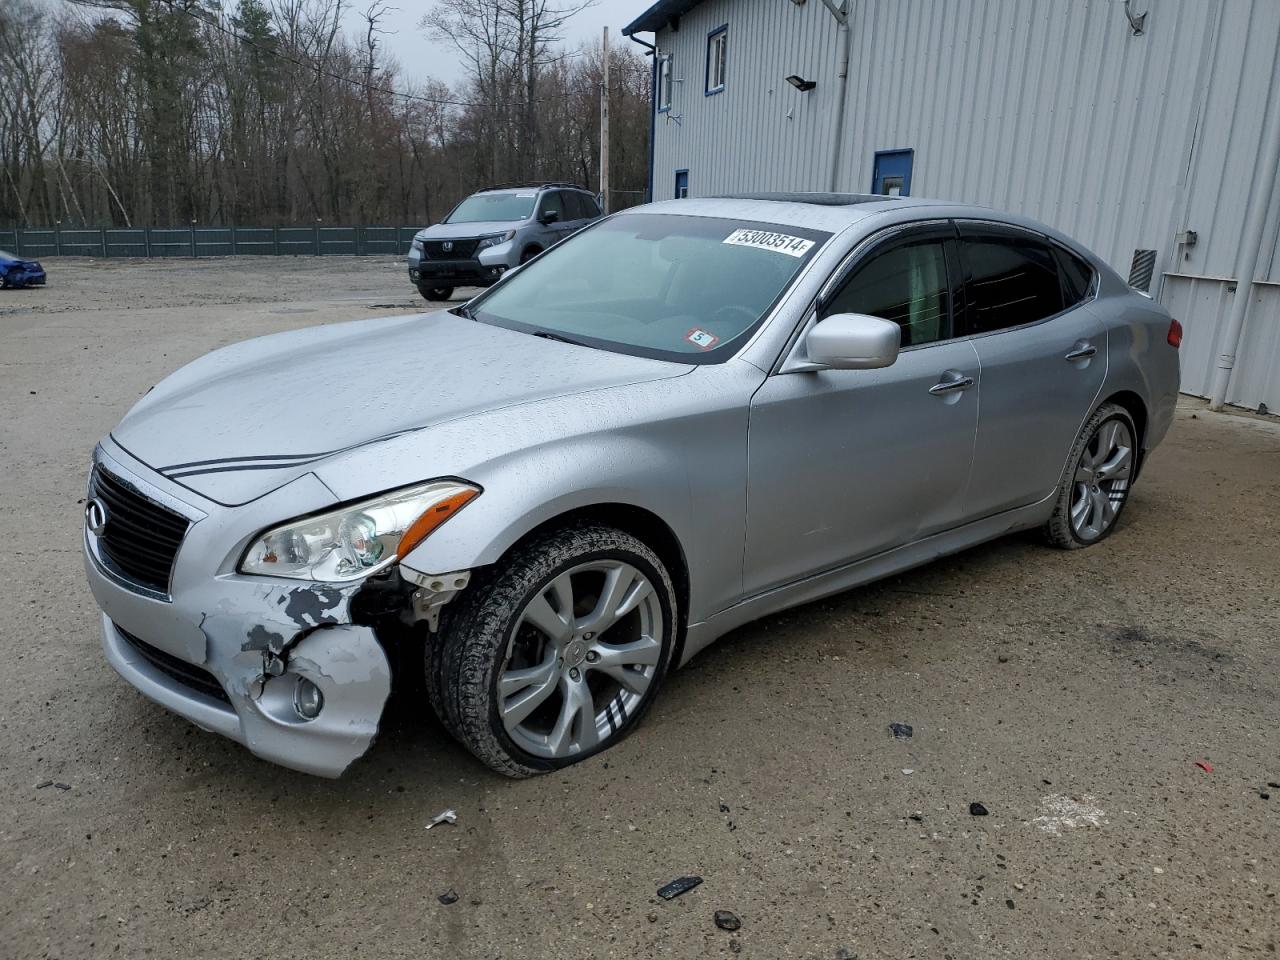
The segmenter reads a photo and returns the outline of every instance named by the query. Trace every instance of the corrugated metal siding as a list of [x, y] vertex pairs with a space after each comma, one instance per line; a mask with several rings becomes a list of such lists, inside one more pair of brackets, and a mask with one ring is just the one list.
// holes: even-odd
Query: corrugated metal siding
[[[853, 192], [870, 189], [875, 150], [914, 148], [912, 194], [982, 203], [1031, 215], [1077, 237], [1126, 276], [1134, 248], [1156, 248], [1162, 271], [1201, 279], [1169, 279], [1161, 296], [1186, 326], [1184, 390], [1204, 394], [1216, 359], [1222, 282], [1233, 270], [1270, 98], [1280, 95], [1273, 80], [1280, 38], [1280, 3], [1275, 0], [1146, 0], [1146, 33], [1132, 37], [1120, 2], [1098, 0], [853, 0], [850, 81], [839, 187]], [[798, 6], [784, 0], [707, 0], [681, 19], [679, 32], [659, 31], [658, 46], [673, 53], [677, 87], [671, 112], [681, 123], [657, 118], [654, 199], [671, 197], [676, 169], [688, 168], [692, 195], [754, 189], [823, 189], [826, 184], [835, 90], [836, 28], [820, 0]], [[1273, 290], [1256, 288], [1233, 382], [1233, 397], [1250, 406], [1280, 390], [1280, 304]], [[728, 85], [723, 95], [703, 96], [707, 33], [726, 21], [730, 26]], [[1268, 219], [1262, 278], [1280, 282], [1280, 193]], [[1180, 256], [1172, 239], [1182, 228], [1198, 231], [1199, 243]], [[817, 81], [818, 89], [802, 95], [784, 82], [792, 72]]]

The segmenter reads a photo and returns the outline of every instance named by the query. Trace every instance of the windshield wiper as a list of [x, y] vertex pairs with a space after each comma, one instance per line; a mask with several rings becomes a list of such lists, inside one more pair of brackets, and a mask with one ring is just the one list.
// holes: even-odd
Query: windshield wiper
[[556, 341], [573, 345], [584, 346], [589, 346], [580, 341], [569, 338], [562, 335], [543, 330], [533, 332], [533, 336]]

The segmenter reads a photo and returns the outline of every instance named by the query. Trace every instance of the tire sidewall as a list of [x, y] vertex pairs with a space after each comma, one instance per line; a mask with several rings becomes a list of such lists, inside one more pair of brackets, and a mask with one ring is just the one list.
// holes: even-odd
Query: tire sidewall
[[[490, 703], [489, 722], [492, 733], [502, 747], [520, 764], [539, 771], [560, 769], [615, 746], [627, 737], [647, 712], [665, 678], [674, 646], [676, 625], [673, 601], [673, 587], [665, 569], [651, 561], [649, 556], [621, 546], [591, 550], [565, 558], [551, 565], [527, 585], [514, 608], [503, 620], [486, 680]], [[506, 730], [499, 713], [498, 681], [512, 631], [526, 605], [556, 577], [574, 567], [597, 560], [618, 560], [633, 565], [648, 578], [658, 595], [663, 623], [663, 640], [660, 658], [645, 696], [614, 733], [591, 749], [564, 758], [554, 759], [529, 754], [518, 746]], [[620, 533], [616, 536], [630, 538]]]

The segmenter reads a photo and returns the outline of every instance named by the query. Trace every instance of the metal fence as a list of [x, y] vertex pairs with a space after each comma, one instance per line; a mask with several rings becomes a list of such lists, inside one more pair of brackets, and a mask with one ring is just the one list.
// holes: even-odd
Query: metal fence
[[251, 227], [195, 225], [175, 228], [65, 227], [0, 229], [0, 249], [26, 257], [81, 256], [105, 258], [118, 257], [194, 257], [248, 255], [405, 255], [419, 226], [305, 226]]

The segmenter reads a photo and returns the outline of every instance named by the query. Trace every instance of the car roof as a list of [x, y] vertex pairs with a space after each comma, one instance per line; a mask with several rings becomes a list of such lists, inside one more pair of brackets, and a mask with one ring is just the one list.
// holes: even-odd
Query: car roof
[[645, 212], [739, 219], [782, 225], [802, 226], [834, 233], [838, 233], [860, 221], [886, 214], [912, 211], [913, 215], [901, 219], [942, 219], [947, 218], [981, 220], [1030, 230], [1050, 237], [1078, 252], [1085, 252], [1078, 243], [1055, 229], [1023, 216], [977, 205], [931, 198], [879, 196], [860, 194], [806, 193], [746, 193], [726, 196], [662, 201], [628, 209], [621, 214]]

